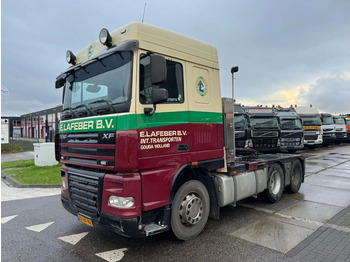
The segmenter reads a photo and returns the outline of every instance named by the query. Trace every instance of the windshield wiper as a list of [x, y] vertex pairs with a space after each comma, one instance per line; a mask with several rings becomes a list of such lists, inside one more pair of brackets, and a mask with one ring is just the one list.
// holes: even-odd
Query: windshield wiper
[[76, 115], [73, 110], [72, 108], [68, 107], [64, 109], [63, 108], [62, 113], [66, 111], [70, 111], [69, 115], [65, 114], [64, 115], [65, 119], [66, 118], [76, 117]]
[[[100, 103], [106, 103], [109, 107], [109, 111], [116, 112], [114, 108], [112, 103], [111, 102], [111, 101], [103, 99], [99, 99], [99, 100], [89, 103], [89, 105]], [[97, 112], [98, 112], [102, 109], [98, 109]]]
[[[90, 114], [88, 115], [93, 115], [93, 113], [90, 108], [86, 105], [85, 104], [81, 104], [71, 109], [72, 113], [74, 109], [75, 110], [76, 110], [82, 107], [83, 107], [85, 108], [87, 113], [85, 113], [86, 116], [88, 112]], [[79, 117], [81, 114], [81, 112], [78, 112]]]

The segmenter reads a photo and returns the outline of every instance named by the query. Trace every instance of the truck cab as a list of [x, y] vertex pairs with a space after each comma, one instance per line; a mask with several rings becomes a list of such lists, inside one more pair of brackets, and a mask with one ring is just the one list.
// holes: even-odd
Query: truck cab
[[344, 118], [340, 116], [333, 116], [334, 123], [335, 129], [335, 141], [333, 141], [337, 144], [339, 144], [346, 141], [347, 137], [346, 128], [346, 122], [345, 118]]
[[322, 129], [323, 133], [322, 140], [323, 140], [322, 145], [326, 147], [327, 146], [331, 143], [335, 142], [336, 138], [335, 131], [334, 119], [332, 115], [328, 113], [321, 113]]
[[[280, 200], [285, 188], [293, 193], [298, 192], [305, 175], [305, 162], [303, 156], [287, 154], [235, 156], [234, 98], [222, 98], [221, 93], [217, 49], [211, 45], [156, 27], [141, 23], [131, 23], [110, 33], [107, 29], [102, 29], [98, 40], [93, 42], [77, 53], [68, 50], [66, 56], [69, 67], [56, 78], [56, 88], [63, 90], [63, 111], [58, 134], [55, 138], [55, 158], [62, 163], [61, 176], [62, 180], [61, 199], [63, 207], [88, 226], [102, 225], [121, 235], [135, 238], [148, 236], [170, 230], [180, 239], [185, 240], [193, 238], [203, 230], [209, 218], [219, 219], [220, 207], [233, 204], [244, 198], [258, 195], [272, 203]], [[254, 135], [263, 140], [267, 137], [273, 137], [274, 141], [261, 143], [261, 147], [274, 148], [278, 143], [279, 128], [277, 118], [270, 113], [254, 120]], [[271, 128], [264, 134], [259, 127]], [[232, 67], [231, 73], [237, 72], [238, 67]]]
[[279, 118], [281, 130], [281, 150], [286, 150], [290, 152], [294, 152], [303, 148], [304, 146], [304, 135], [302, 123], [301, 119], [298, 115], [293, 107], [287, 108], [278, 107], [274, 107], [274, 110]]
[[244, 108], [249, 118], [250, 130], [250, 138], [252, 141], [252, 148], [261, 151], [278, 151], [281, 145], [280, 138], [281, 131], [280, 130], [279, 120], [276, 114], [272, 108], [247, 106]]
[[249, 118], [241, 104], [235, 104], [234, 107], [234, 112], [235, 132], [235, 142], [236, 148], [252, 148], [253, 146], [252, 141], [250, 138], [250, 129]]
[[317, 145], [321, 145], [323, 141], [322, 137], [323, 135], [321, 117], [319, 113], [316, 109], [311, 106], [310, 107], [304, 106], [296, 106], [295, 109], [297, 113], [300, 117], [301, 118], [304, 130], [304, 145], [305, 145], [311, 148], [315, 147]]
[[343, 118], [345, 118], [346, 126], [346, 133], [347, 137], [346, 141], [349, 142], [350, 142], [350, 114], [348, 114], [348, 115]]

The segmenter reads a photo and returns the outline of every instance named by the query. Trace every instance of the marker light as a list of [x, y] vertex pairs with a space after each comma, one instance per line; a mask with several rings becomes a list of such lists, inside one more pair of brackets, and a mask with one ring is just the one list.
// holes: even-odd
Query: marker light
[[66, 53], [66, 59], [69, 64], [71, 64], [75, 65], [76, 63], [76, 56], [71, 52], [73, 51], [68, 50]]
[[112, 206], [120, 208], [130, 208], [134, 206], [135, 202], [134, 198], [132, 197], [123, 197], [113, 196], [113, 195], [109, 197], [108, 202], [109, 205]]
[[100, 39], [101, 44], [106, 45], [108, 47], [110, 47], [112, 44], [112, 38], [111, 36], [106, 28], [103, 28], [100, 32], [99, 37], [99, 41]]

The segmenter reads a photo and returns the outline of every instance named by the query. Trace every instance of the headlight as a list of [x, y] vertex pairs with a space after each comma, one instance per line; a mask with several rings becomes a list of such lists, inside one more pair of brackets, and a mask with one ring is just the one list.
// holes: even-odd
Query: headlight
[[105, 28], [104, 28], [100, 31], [99, 38], [99, 39], [101, 43], [102, 44], [108, 47], [110, 47], [112, 44], [112, 38], [107, 29]]
[[71, 64], [75, 65], [76, 63], [76, 57], [73, 53], [72, 51], [68, 50], [66, 53], [66, 59], [69, 64]]
[[134, 206], [135, 202], [135, 201], [133, 197], [126, 197], [110, 196], [108, 200], [108, 204], [111, 206], [117, 207], [120, 208], [130, 208]]

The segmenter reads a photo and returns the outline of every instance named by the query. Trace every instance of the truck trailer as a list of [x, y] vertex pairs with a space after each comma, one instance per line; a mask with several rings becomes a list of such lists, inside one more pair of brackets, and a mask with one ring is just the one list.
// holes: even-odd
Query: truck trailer
[[[58, 134], [55, 138], [55, 158], [63, 163], [61, 173], [62, 183], [61, 200], [65, 209], [77, 217], [79, 221], [89, 226], [104, 226], [121, 235], [134, 238], [148, 236], [170, 230], [181, 240], [188, 240], [198, 235], [205, 228], [208, 218], [219, 219], [220, 207], [236, 204], [239, 200], [252, 196], [259, 196], [273, 203], [280, 199], [285, 188], [296, 193], [304, 180], [305, 162], [303, 156], [286, 154], [246, 155], [236, 155], [234, 140], [234, 99], [221, 97], [218, 57], [215, 47], [169, 31], [142, 23], [131, 23], [110, 33], [107, 29], [102, 29], [98, 40], [90, 44], [76, 54], [67, 50], [67, 62], [71, 65], [56, 78], [56, 88], [63, 88], [63, 111]], [[239, 67], [232, 67], [232, 80]]]

